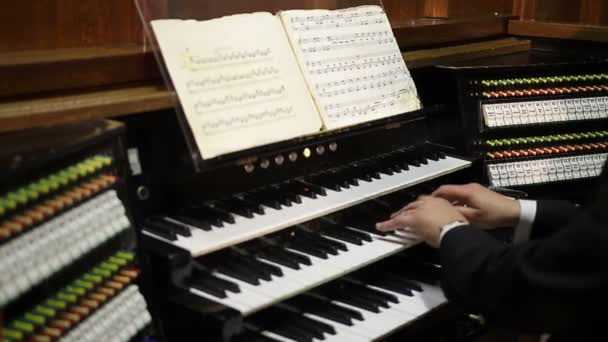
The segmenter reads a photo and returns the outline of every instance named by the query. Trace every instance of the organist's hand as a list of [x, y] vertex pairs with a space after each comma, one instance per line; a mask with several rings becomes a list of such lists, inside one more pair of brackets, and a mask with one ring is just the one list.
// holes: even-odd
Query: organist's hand
[[451, 223], [459, 221], [468, 225], [467, 219], [452, 205], [446, 200], [441, 198], [428, 196], [420, 196], [418, 200], [409, 204], [401, 210], [393, 215], [389, 220], [376, 224], [378, 230], [385, 232], [402, 229], [408, 229], [419, 236], [432, 246], [437, 247], [439, 246], [441, 231], [442, 227]]
[[519, 201], [510, 199], [502, 195], [492, 191], [481, 185], [472, 183], [465, 185], [446, 185], [442, 186], [435, 191], [431, 196], [442, 198], [456, 205], [460, 213], [467, 218], [469, 222], [487, 227], [514, 226], [518, 224], [520, 213], [520, 206]]

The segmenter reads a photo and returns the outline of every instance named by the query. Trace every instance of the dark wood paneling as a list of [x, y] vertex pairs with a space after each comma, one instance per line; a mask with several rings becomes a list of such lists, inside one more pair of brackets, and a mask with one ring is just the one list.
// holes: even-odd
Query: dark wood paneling
[[487, 57], [505, 55], [531, 50], [531, 41], [512, 38], [501, 39], [481, 42], [433, 49], [426, 49], [403, 53], [403, 56], [409, 69], [415, 69], [445, 63], [451, 63], [477, 59]]
[[403, 22], [404, 21], [416, 19], [424, 16], [425, 3], [429, 0], [410, 0], [406, 1], [400, 0], [384, 0], [383, 3], [386, 12], [391, 22], [399, 21]]
[[604, 0], [582, 0], [581, 8], [580, 13], [580, 22], [595, 25], [608, 25], [608, 1]]
[[531, 20], [512, 20], [509, 25], [509, 33], [513, 35], [532, 37], [536, 37], [564, 39], [604, 42], [608, 42], [608, 26], [596, 26], [576, 24], [560, 23], [555, 23]]
[[0, 54], [0, 74], [2, 78], [0, 85], [0, 98], [14, 97], [29, 94], [98, 87], [159, 79], [159, 75], [156, 62], [150, 53], [144, 54], [139, 45], [133, 45], [124, 47], [104, 48], [57, 49], [28, 51]]
[[163, 87], [164, 86], [145, 86], [111, 90], [90, 92], [82, 94], [69, 95], [5, 103], [0, 103], [0, 133], [5, 132], [54, 124], [66, 123], [86, 120], [149, 112], [172, 108], [174, 99]]
[[0, 13], [0, 52], [9, 51], [34, 50], [62, 48], [140, 44], [142, 40], [142, 33], [140, 21], [135, 9], [134, 3], [130, 0], [21, 0], [17, 1], [4, 1]]
[[462, 19], [419, 19], [414, 21], [398, 22], [392, 23], [394, 33], [401, 49], [409, 49], [418, 48], [426, 46], [435, 46], [448, 43], [452, 44], [463, 41], [506, 35], [508, 28], [508, 17], [496, 16], [483, 16], [485, 17]]

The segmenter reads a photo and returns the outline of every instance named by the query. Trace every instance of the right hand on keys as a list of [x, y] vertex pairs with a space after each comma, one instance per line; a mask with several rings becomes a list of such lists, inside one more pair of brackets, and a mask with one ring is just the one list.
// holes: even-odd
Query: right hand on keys
[[518, 225], [520, 214], [520, 206], [519, 201], [513, 200], [490, 190], [480, 184], [473, 183], [465, 185], [444, 185], [437, 189], [432, 195], [433, 196], [442, 198], [454, 204], [465, 218], [472, 223], [488, 227], [513, 226]]

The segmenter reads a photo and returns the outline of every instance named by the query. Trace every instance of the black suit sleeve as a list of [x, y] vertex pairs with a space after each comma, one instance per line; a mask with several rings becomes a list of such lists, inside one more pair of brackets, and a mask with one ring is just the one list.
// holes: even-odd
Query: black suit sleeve
[[[538, 332], [566, 333], [568, 329], [583, 327], [597, 319], [591, 313], [601, 309], [606, 303], [608, 284], [608, 228], [604, 222], [600, 223], [597, 218], [582, 212], [571, 219], [569, 223], [544, 240], [532, 240], [516, 246], [506, 245], [496, 240], [483, 230], [466, 226], [453, 229], [443, 237], [440, 248], [442, 267], [442, 286], [448, 298], [474, 312], [483, 314], [501, 324], [521, 331]], [[553, 218], [547, 217], [547, 222]]]
[[575, 205], [567, 201], [549, 200], [539, 200], [537, 203], [537, 208], [536, 215], [531, 234], [531, 238], [534, 239], [546, 237], [551, 235], [567, 225], [572, 219], [581, 213], [580, 209]]

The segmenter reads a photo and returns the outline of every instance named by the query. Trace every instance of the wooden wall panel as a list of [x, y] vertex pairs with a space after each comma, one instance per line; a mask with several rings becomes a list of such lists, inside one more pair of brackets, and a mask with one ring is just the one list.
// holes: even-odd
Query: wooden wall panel
[[513, 9], [514, 14], [519, 16], [521, 20], [535, 20], [549, 22], [576, 23], [594, 25], [608, 25], [608, 0], [514, 0]]
[[[334, 9], [338, 5], [336, 0], [292, 0], [288, 1], [282, 0], [258, 0], [254, 1], [248, 0], [238, 0], [220, 1], [210, 0], [206, 1], [196, 0], [173, 0], [172, 4], [169, 8], [171, 13], [178, 18], [192, 18], [194, 12], [199, 16], [195, 19], [204, 20], [214, 18], [237, 13], [246, 13], [260, 11], [276, 12], [280, 10], [310, 8], [321, 8]], [[363, 3], [363, 1], [349, 1], [343, 0], [339, 2], [347, 5], [350, 3]]]
[[0, 52], [62, 48], [127, 45], [142, 43], [142, 29], [133, 2], [128, 0], [20, 0], [18, 1], [4, 1], [0, 13]]

